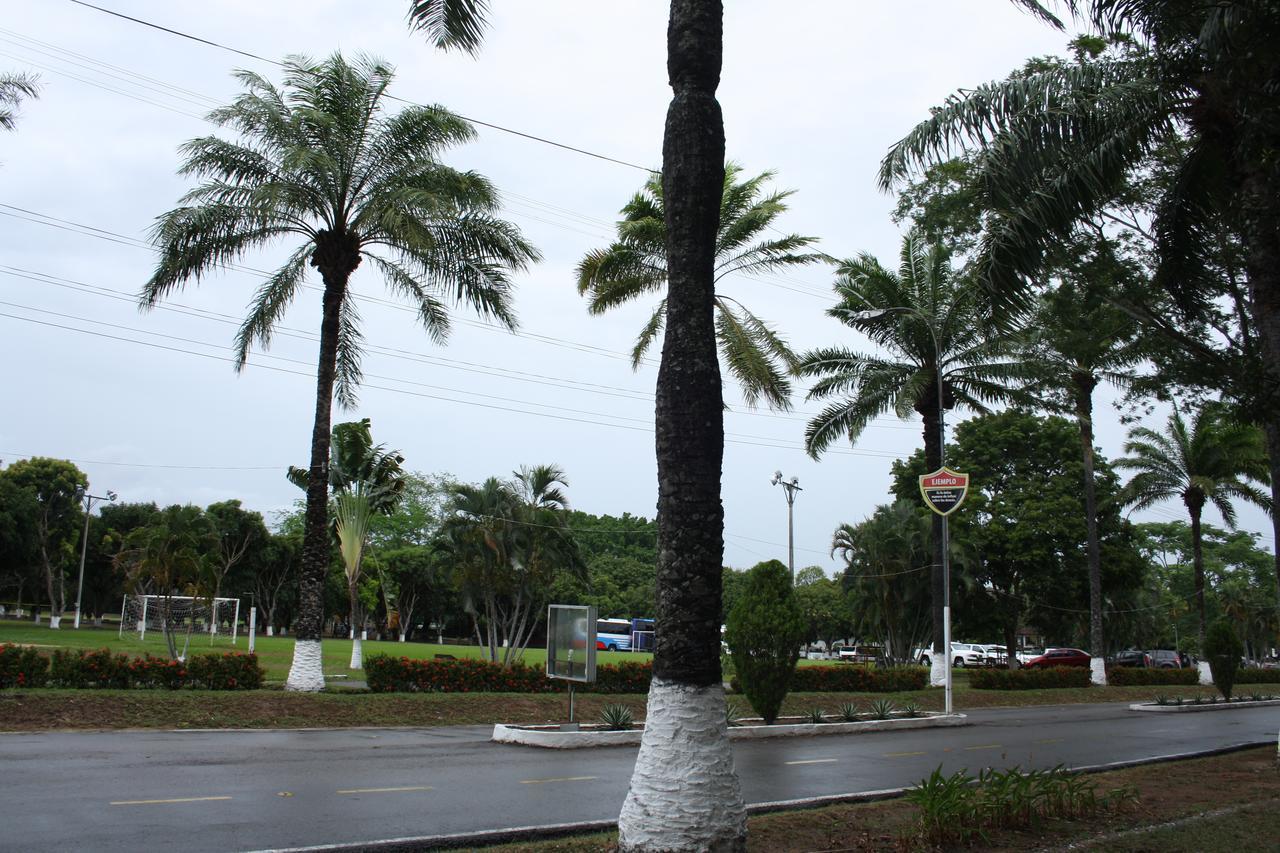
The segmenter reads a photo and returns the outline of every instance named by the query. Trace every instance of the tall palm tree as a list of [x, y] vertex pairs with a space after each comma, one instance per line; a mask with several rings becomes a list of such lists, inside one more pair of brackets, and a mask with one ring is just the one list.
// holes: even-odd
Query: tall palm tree
[[1083, 283], [1065, 279], [1056, 288], [1043, 294], [1036, 315], [1035, 329], [1027, 356], [1038, 384], [1052, 407], [1068, 411], [1074, 416], [1079, 431], [1083, 473], [1083, 488], [1090, 597], [1090, 653], [1093, 658], [1093, 675], [1095, 682], [1106, 684], [1100, 539], [1094, 455], [1093, 392], [1103, 382], [1124, 389], [1136, 379], [1134, 368], [1143, 358], [1136, 344], [1136, 330], [1130, 318]]
[[1228, 527], [1235, 530], [1236, 516], [1233, 500], [1244, 500], [1271, 511], [1271, 498], [1252, 483], [1269, 483], [1269, 471], [1260, 430], [1252, 425], [1243, 425], [1229, 419], [1221, 406], [1209, 403], [1197, 412], [1189, 428], [1179, 412], [1172, 413], [1164, 434], [1140, 426], [1130, 431], [1124, 450], [1129, 455], [1114, 462], [1115, 467], [1136, 471], [1123, 494], [1123, 501], [1138, 511], [1165, 500], [1180, 498], [1188, 512], [1191, 523], [1195, 594], [1199, 617], [1198, 636], [1201, 651], [1205, 640], [1206, 618], [1204, 591], [1205, 579], [1201, 521], [1204, 505], [1213, 504]]
[[367, 58], [350, 63], [337, 54], [318, 64], [299, 56], [287, 60], [281, 89], [252, 71], [237, 74], [246, 91], [231, 104], [209, 114], [212, 121], [239, 134], [234, 141], [211, 136], [186, 142], [181, 173], [206, 179], [157, 222], [152, 236], [161, 253], [156, 271], [143, 288], [142, 305], [151, 307], [176, 288], [277, 239], [301, 239], [284, 264], [261, 285], [237, 337], [237, 369], [243, 368], [253, 344], [268, 345], [274, 328], [302, 286], [308, 265], [318, 269], [323, 285], [315, 411], [308, 476], [306, 520], [294, 657], [286, 688], [312, 691], [324, 689], [320, 648], [323, 580], [329, 557], [327, 498], [331, 407], [335, 392], [340, 405], [353, 405], [360, 378], [361, 333], [350, 277], [366, 259], [393, 290], [416, 307], [422, 326], [434, 340], [444, 341], [449, 329], [449, 304], [465, 304], [482, 316], [513, 327], [510, 274], [539, 257], [514, 226], [495, 217], [499, 199], [484, 177], [444, 166], [437, 160], [444, 148], [473, 138], [471, 126], [441, 108], [409, 107], [392, 116], [384, 113], [386, 91], [394, 75], [388, 66]]
[[[917, 235], [907, 235], [902, 246], [899, 270], [895, 274], [867, 253], [840, 263], [834, 287], [839, 301], [826, 312], [889, 352], [888, 358], [839, 347], [818, 348], [802, 355], [797, 373], [815, 380], [807, 399], [838, 398], [807, 423], [805, 439], [807, 452], [815, 458], [842, 437], [854, 444], [873, 419], [889, 412], [906, 419], [913, 411], [921, 416], [926, 464], [931, 472], [941, 467], [943, 455], [939, 425], [945, 409], [964, 406], [977, 413], [987, 413], [989, 405], [1017, 397], [1012, 384], [1030, 375], [1025, 364], [1012, 358], [1015, 339], [986, 331], [979, 290], [953, 274], [945, 248], [927, 245]], [[942, 608], [944, 599], [941, 517], [934, 514], [933, 625], [933, 659], [945, 663]], [[937, 390], [941, 372], [942, 401]]]
[[[1186, 135], [1182, 153], [1156, 205], [1154, 227], [1158, 260], [1157, 278], [1185, 310], [1202, 315], [1212, 310], [1213, 295], [1223, 290], [1213, 265], [1222, 240], [1218, 220], [1243, 242], [1248, 310], [1262, 344], [1264, 370], [1239, 395], [1249, 398], [1267, 436], [1274, 500], [1280, 500], [1280, 247], [1280, 168], [1276, 159], [1278, 108], [1274, 81], [1280, 78], [1280, 7], [1270, 0], [1231, 0], [1198, 4], [1153, 0], [1065, 0], [1061, 5], [1102, 32], [1134, 33], [1138, 48], [1077, 64], [1053, 64], [959, 92], [894, 146], [881, 163], [880, 182], [887, 188], [965, 143], [980, 148], [984, 184], [994, 211], [978, 264], [983, 281], [1012, 307], [1027, 307], [1027, 280], [1035, 280], [1045, 254], [1068, 237], [1076, 224], [1107, 206], [1132, 171], [1173, 136]], [[1036, 0], [1017, 1], [1060, 29], [1063, 24]], [[1280, 595], [1280, 551], [1275, 564], [1277, 590]], [[1272, 527], [1280, 538], [1280, 517]]]
[[[659, 486], [659, 549], [654, 677], [649, 694], [647, 722], [631, 783], [619, 820], [619, 849], [664, 851], [745, 850], [746, 840], [745, 808], [729, 749], [721, 683], [719, 622], [723, 547], [723, 511], [720, 499], [720, 477], [723, 454], [723, 401], [715, 329], [715, 259], [725, 151], [723, 119], [716, 96], [723, 56], [723, 0], [671, 0], [667, 38], [667, 73], [674, 95], [668, 110], [663, 151], [662, 180], [668, 247], [668, 282], [666, 328], [656, 393], [655, 425]], [[484, 0], [423, 0], [414, 6], [470, 10], [470, 25], [483, 27]], [[438, 13], [418, 20], [442, 22], [437, 32], [447, 33], [450, 17]]]
[[[668, 263], [662, 177], [655, 174], [621, 211], [623, 218], [617, 225], [618, 239], [607, 248], [591, 251], [578, 265], [578, 291], [588, 298], [588, 312], [598, 315], [625, 303], [653, 293], [664, 294], [641, 331], [631, 353], [633, 368], [638, 368], [654, 341], [661, 337], [667, 312]], [[751, 275], [813, 263], [824, 258], [821, 254], [803, 251], [816, 242], [816, 238], [793, 235], [769, 236], [774, 220], [785, 211], [791, 191], [764, 193], [764, 184], [775, 175], [769, 172], [741, 180], [742, 167], [731, 161], [725, 165], [716, 242], [715, 283], [719, 289], [726, 275]], [[740, 302], [718, 289], [715, 294], [716, 336], [723, 362], [742, 386], [747, 404], [754, 406], [762, 397], [772, 409], [789, 409], [791, 385], [787, 377], [795, 365], [795, 355], [779, 335]]]
[[21, 73], [7, 72], [0, 74], [0, 129], [11, 130], [15, 127], [16, 119], [14, 110], [24, 98], [34, 98], [38, 96], [37, 76]]

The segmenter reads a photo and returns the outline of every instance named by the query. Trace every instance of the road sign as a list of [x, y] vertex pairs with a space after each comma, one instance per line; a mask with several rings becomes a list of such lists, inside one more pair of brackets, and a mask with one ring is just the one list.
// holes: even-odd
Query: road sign
[[959, 507], [967, 493], [969, 482], [969, 475], [952, 470], [944, 466], [936, 471], [919, 477], [919, 486], [926, 505], [934, 512], [943, 516], [947, 516]]

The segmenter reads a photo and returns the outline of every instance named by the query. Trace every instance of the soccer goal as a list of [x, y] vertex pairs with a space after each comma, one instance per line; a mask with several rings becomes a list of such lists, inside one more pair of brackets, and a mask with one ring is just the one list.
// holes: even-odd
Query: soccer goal
[[229, 637], [233, 645], [237, 639], [240, 602], [238, 598], [206, 598], [186, 596], [168, 596], [152, 594], [134, 594], [125, 596], [122, 606], [119, 636], [127, 629], [137, 633], [140, 640], [145, 641], [148, 631], [180, 635], [207, 634], [211, 640], [220, 637]]

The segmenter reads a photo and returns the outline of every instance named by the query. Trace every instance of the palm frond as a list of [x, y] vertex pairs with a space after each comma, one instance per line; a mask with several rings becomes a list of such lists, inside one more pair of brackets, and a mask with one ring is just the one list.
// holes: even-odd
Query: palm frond
[[478, 52], [487, 26], [488, 0], [412, 0], [408, 14], [411, 26], [425, 34], [438, 49], [447, 50], [456, 48], [473, 55]]

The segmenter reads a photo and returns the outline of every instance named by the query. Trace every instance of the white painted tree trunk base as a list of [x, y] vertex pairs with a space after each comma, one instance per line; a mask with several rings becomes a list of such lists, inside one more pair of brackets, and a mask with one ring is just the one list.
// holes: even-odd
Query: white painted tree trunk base
[[1107, 686], [1105, 666], [1105, 662], [1104, 658], [1094, 657], [1090, 659], [1091, 680], [1092, 684], [1100, 686]]
[[653, 678], [648, 696], [646, 724], [628, 793], [619, 818], [619, 851], [746, 851], [746, 814], [727, 733], [723, 686], [699, 687]]
[[296, 640], [292, 663], [285, 685], [285, 690], [301, 692], [322, 692], [325, 686], [322, 663], [321, 640]]
[[944, 687], [946, 683], [947, 669], [947, 662], [944, 654], [936, 653], [931, 653], [930, 664], [930, 685], [934, 687]]
[[405, 643], [406, 641], [406, 635], [402, 633], [399, 636], [399, 642], [401, 643]]
[[349, 665], [349, 669], [356, 670], [361, 670], [363, 661], [362, 648], [362, 638], [357, 638], [353, 640], [351, 657]]
[[268, 625], [266, 629], [266, 636], [270, 637], [274, 636], [273, 625]]
[[1197, 661], [1197, 667], [1199, 675], [1199, 684], [1205, 686], [1212, 686], [1213, 684], [1211, 669], [1208, 661]]
[[49, 628], [53, 630], [59, 630], [62, 617], [60, 616], [51, 616], [49, 622]]

